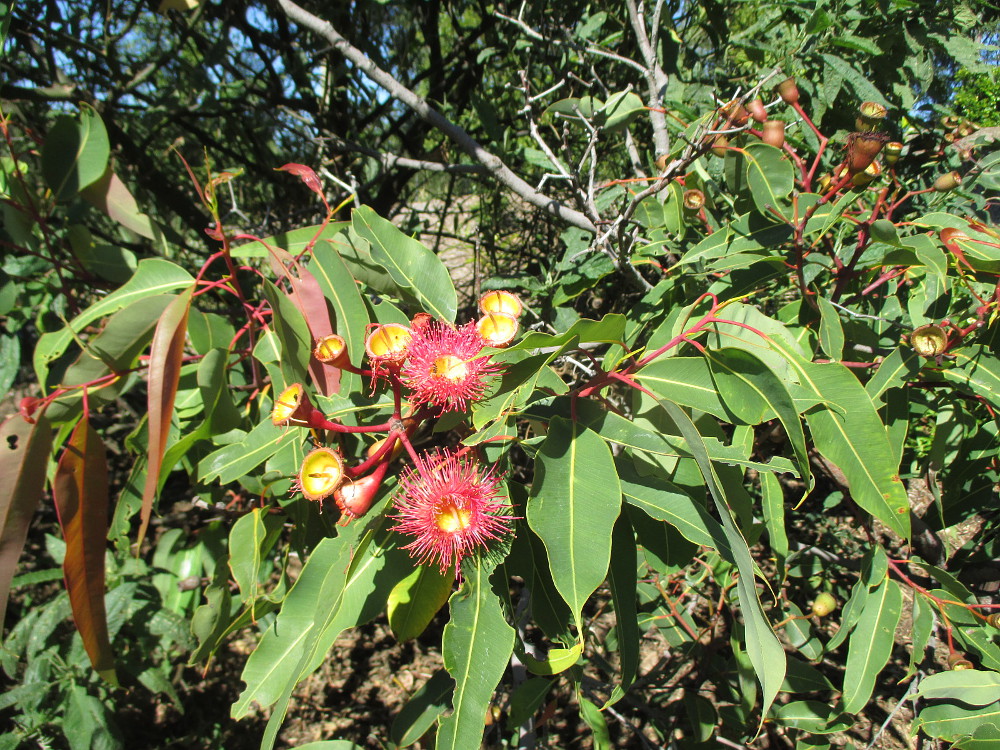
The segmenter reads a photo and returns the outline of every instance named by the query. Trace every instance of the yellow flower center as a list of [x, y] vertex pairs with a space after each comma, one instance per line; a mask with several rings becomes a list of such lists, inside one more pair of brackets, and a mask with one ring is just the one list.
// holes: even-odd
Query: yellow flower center
[[465, 529], [470, 525], [471, 517], [471, 512], [459, 506], [451, 496], [444, 498], [435, 513], [435, 523], [441, 531], [450, 534], [456, 533]]
[[327, 448], [319, 448], [307, 455], [303, 462], [300, 472], [299, 481], [303, 493], [309, 500], [318, 500], [327, 496], [337, 489], [343, 480], [343, 462], [335, 452]]
[[432, 369], [432, 374], [436, 377], [444, 378], [452, 382], [456, 383], [467, 377], [468, 373], [468, 365], [461, 359], [452, 355], [442, 355], [435, 360]]

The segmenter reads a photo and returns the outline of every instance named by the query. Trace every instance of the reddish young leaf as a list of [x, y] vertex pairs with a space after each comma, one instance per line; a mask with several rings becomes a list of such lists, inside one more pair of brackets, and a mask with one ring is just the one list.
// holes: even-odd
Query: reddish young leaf
[[156, 239], [157, 232], [149, 216], [141, 212], [135, 199], [126, 186], [114, 172], [109, 164], [103, 176], [96, 182], [81, 191], [81, 196], [112, 219], [134, 232], [149, 239]]
[[312, 169], [305, 165], [294, 163], [288, 163], [278, 168], [275, 171], [285, 171], [300, 178], [309, 189], [325, 200], [325, 196], [322, 190], [322, 186], [320, 180]]
[[75, 623], [93, 667], [105, 680], [118, 685], [107, 627], [105, 604], [105, 559], [108, 522], [108, 472], [105, 448], [98, 434], [85, 417], [77, 424], [59, 460], [52, 485], [55, 503], [66, 546], [63, 570]]
[[[284, 275], [292, 288], [288, 295], [304, 317], [314, 342], [331, 334], [335, 333], [326, 299], [317, 279], [290, 253], [282, 248], [268, 246], [270, 266], [276, 275]], [[340, 393], [340, 370], [333, 367], [326, 367], [311, 356], [309, 366], [310, 373], [319, 391], [325, 395]]]
[[44, 486], [53, 433], [49, 421], [42, 417], [35, 423], [29, 423], [19, 415], [13, 415], [0, 424], [0, 635], [2, 635], [4, 618], [10, 586], [26, 537], [30, 521], [39, 502]]
[[158, 487], [163, 458], [166, 450], [174, 404], [181, 370], [188, 318], [194, 287], [192, 286], [173, 300], [160, 317], [151, 345], [148, 376], [148, 429], [149, 433], [146, 482], [144, 486], [140, 518], [141, 522], [136, 545], [137, 553], [145, 536]]

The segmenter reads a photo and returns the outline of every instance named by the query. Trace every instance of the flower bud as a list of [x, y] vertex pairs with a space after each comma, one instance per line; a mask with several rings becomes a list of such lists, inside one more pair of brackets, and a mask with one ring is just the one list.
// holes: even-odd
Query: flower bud
[[365, 342], [366, 353], [372, 362], [378, 364], [399, 364], [405, 359], [409, 343], [412, 336], [410, 329], [399, 324], [392, 323], [374, 325]]
[[903, 144], [899, 142], [893, 141], [885, 145], [883, 154], [886, 164], [893, 167], [901, 155], [903, 148]]
[[799, 102], [799, 92], [794, 77], [789, 77], [778, 84], [776, 88], [778, 94], [783, 101], [788, 104], [795, 104]]
[[952, 171], [941, 175], [933, 182], [933, 189], [938, 192], [945, 192], [950, 191], [958, 187], [962, 180], [961, 174], [956, 171]]
[[834, 596], [826, 592], [821, 592], [815, 599], [812, 604], [811, 609], [812, 614], [818, 617], [824, 617], [830, 614], [838, 608], [838, 602]]
[[877, 133], [867, 132], [863, 133], [853, 133], [848, 136], [847, 145], [847, 164], [849, 172], [853, 175], [862, 172], [873, 162], [888, 140], [888, 136]]
[[[399, 457], [404, 449], [403, 443], [397, 439], [389, 453], [387, 460], [390, 462]], [[389, 438], [383, 438], [370, 445], [366, 452], [367, 457], [370, 458], [376, 454], [381, 449], [388, 439]]]
[[410, 326], [411, 333], [422, 330], [428, 326], [433, 321], [433, 317], [429, 314], [425, 312], [419, 312], [411, 319]]
[[339, 454], [330, 448], [322, 447], [309, 452], [303, 460], [298, 478], [298, 485], [302, 493], [308, 500], [320, 502], [337, 490], [344, 478], [344, 469], [343, 462]]
[[512, 315], [502, 312], [490, 312], [476, 322], [476, 328], [486, 345], [495, 348], [503, 348], [509, 345], [517, 335], [519, 328], [518, 320]]
[[349, 355], [347, 351], [346, 341], [340, 336], [336, 334], [331, 334], [317, 340], [313, 353], [314, 357], [322, 364], [338, 368], [349, 363]]
[[512, 293], [504, 290], [493, 290], [483, 294], [479, 301], [479, 308], [485, 314], [497, 312], [513, 316], [515, 318], [519, 317], [522, 311], [523, 306], [518, 297]]
[[1000, 613], [993, 613], [986, 617], [986, 622], [991, 626], [1000, 629]]
[[856, 120], [856, 130], [864, 132], [870, 132], [875, 130], [886, 117], [887, 111], [884, 106], [875, 102], [866, 101], [861, 104], [859, 108], [859, 115]]
[[777, 148], [783, 147], [785, 137], [785, 123], [780, 120], [768, 120], [763, 124], [761, 140], [764, 142]]
[[759, 123], [764, 123], [767, 119], [767, 111], [763, 103], [759, 98], [755, 98], [746, 105], [749, 112], [753, 119]]
[[739, 101], [735, 99], [719, 108], [720, 115], [726, 118], [727, 122], [738, 127], [744, 125], [748, 120], [750, 115], [746, 108]]
[[941, 354], [946, 350], [948, 342], [946, 331], [941, 326], [934, 324], [927, 324], [914, 329], [909, 338], [910, 344], [917, 353], [926, 358], [932, 358]]
[[728, 149], [729, 140], [725, 135], [718, 135], [714, 140], [711, 149], [711, 153], [716, 156], [724, 157]]
[[283, 426], [296, 423], [301, 424], [306, 424], [313, 409], [308, 397], [302, 385], [298, 383], [293, 383], [287, 387], [277, 396], [272, 409], [272, 423], [276, 426]]
[[384, 464], [371, 474], [356, 480], [347, 482], [338, 488], [334, 495], [335, 502], [342, 513], [345, 520], [358, 518], [364, 515], [371, 508], [382, 482], [385, 472], [384, 468], [388, 464]]

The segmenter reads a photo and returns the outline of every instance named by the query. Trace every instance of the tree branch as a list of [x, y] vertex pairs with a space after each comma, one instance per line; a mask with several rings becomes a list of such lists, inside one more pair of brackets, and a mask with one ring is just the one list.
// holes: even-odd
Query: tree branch
[[378, 66], [360, 50], [351, 45], [331, 24], [315, 16], [289, 0], [279, 0], [280, 5], [289, 18], [324, 38], [339, 52], [393, 97], [407, 106], [425, 121], [446, 135], [488, 171], [498, 181], [527, 202], [540, 208], [571, 225], [596, 234], [596, 226], [587, 216], [537, 191], [508, 167], [500, 158], [483, 147], [463, 129], [449, 120], [425, 100]]

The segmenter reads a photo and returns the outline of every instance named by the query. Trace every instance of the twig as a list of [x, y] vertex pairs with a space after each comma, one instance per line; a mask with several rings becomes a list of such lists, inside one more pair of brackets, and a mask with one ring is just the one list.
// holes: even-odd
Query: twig
[[360, 50], [352, 45], [328, 22], [321, 19], [289, 0], [279, 0], [279, 4], [289, 18], [327, 40], [335, 49], [393, 97], [407, 106], [425, 121], [445, 134], [506, 187], [529, 203], [574, 226], [596, 234], [597, 229], [593, 222], [581, 212], [570, 208], [553, 198], [537, 192], [526, 181], [516, 174], [497, 156], [486, 149], [462, 128], [448, 119], [424, 99], [408, 88], [390, 74], [380, 68]]

